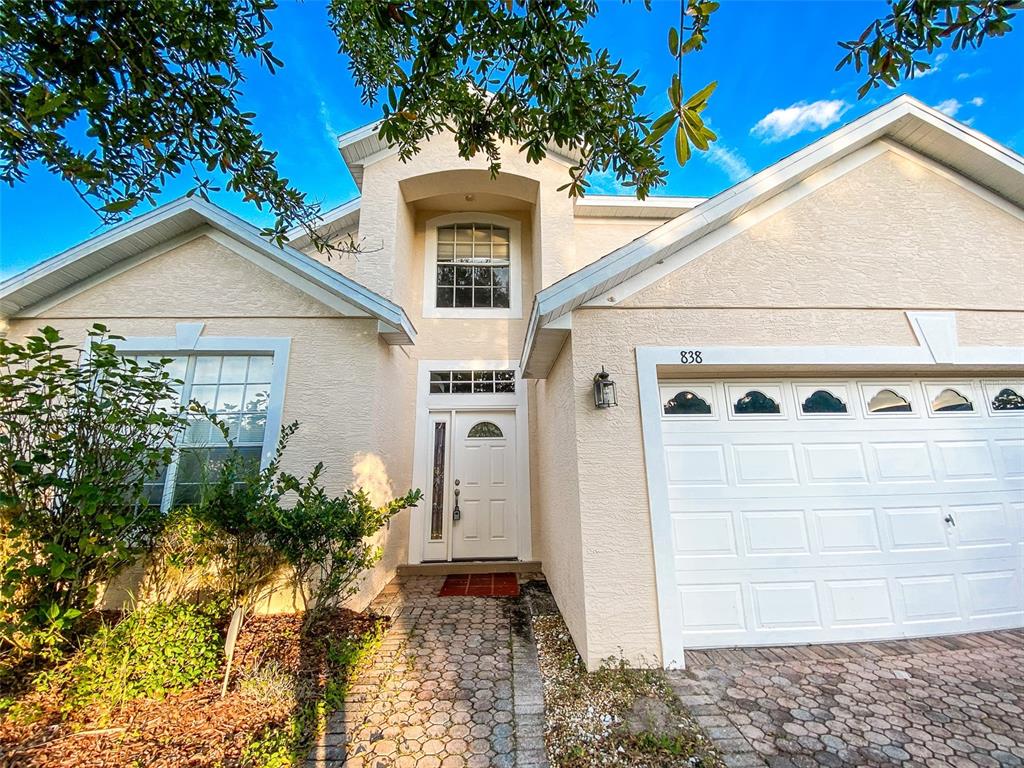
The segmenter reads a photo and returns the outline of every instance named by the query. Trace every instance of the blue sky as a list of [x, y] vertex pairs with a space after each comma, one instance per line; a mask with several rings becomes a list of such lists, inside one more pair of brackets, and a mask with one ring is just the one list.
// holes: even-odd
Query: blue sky
[[[1024, 15], [1017, 19], [1017, 29], [1007, 37], [989, 40], [977, 51], [938, 51], [935, 70], [895, 90], [879, 89], [858, 102], [855, 91], [862, 81], [853, 70], [833, 71], [841, 53], [835, 41], [857, 37], [871, 19], [887, 11], [883, 0], [801, 2], [724, 0], [714, 19], [706, 50], [686, 57], [684, 79], [688, 92], [716, 78], [720, 84], [706, 113], [720, 140], [709, 153], [699, 153], [682, 169], [669, 156], [669, 183], [658, 194], [710, 196], [809, 143], [821, 135], [903, 92], [941, 109], [1024, 154], [1024, 78], [1018, 77], [1024, 52]], [[243, 103], [253, 113], [269, 147], [278, 151], [280, 171], [327, 210], [358, 194], [335, 146], [336, 135], [376, 119], [377, 109], [363, 106], [328, 26], [324, 2], [284, 2], [272, 15], [276, 55], [286, 64], [274, 77], [250, 64]], [[25, 183], [0, 188], [0, 277], [8, 277], [99, 232], [97, 219], [66, 183], [36, 166]], [[639, 0], [627, 4], [608, 0], [587, 32], [592, 43], [622, 58], [626, 69], [640, 69], [640, 81], [649, 86], [640, 107], [656, 116], [666, 109], [665, 89], [675, 68], [665, 45], [667, 27], [679, 16], [675, 0], [654, 0], [650, 14]], [[219, 193], [214, 201], [258, 224], [271, 218], [232, 194]], [[171, 182], [158, 199], [163, 203], [182, 194], [192, 185], [188, 177]], [[593, 192], [617, 192], [610, 178], [597, 178]]]

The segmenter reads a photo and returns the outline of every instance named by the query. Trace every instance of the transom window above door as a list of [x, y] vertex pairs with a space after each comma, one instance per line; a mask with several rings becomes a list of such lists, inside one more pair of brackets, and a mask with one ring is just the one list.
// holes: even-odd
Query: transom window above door
[[439, 370], [430, 372], [430, 394], [476, 394], [515, 393], [515, 371], [510, 369], [503, 370]]
[[520, 227], [517, 221], [491, 214], [479, 213], [442, 216], [427, 223], [425, 264], [424, 317], [472, 317], [491, 318], [518, 317], [521, 311], [519, 240]]

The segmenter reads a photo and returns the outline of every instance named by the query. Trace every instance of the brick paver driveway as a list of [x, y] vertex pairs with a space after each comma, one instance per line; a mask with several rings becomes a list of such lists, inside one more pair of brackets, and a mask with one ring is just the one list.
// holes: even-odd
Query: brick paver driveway
[[866, 644], [688, 652], [686, 672], [671, 673], [674, 688], [722, 750], [730, 768], [765, 766], [780, 768], [831, 766], [1024, 766], [1024, 633], [1008, 631], [921, 640]]
[[438, 597], [444, 577], [411, 577], [395, 579], [375, 600], [370, 609], [393, 617], [393, 624], [370, 665], [351, 688], [344, 708], [330, 717], [327, 732], [311, 754], [306, 768], [540, 768], [546, 765], [543, 747], [543, 710], [542, 687], [529, 621], [517, 620], [518, 598]]

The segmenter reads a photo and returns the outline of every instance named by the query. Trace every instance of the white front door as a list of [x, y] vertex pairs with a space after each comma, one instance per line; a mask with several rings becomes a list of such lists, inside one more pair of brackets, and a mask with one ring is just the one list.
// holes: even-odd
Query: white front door
[[452, 513], [452, 559], [467, 559], [514, 558], [517, 553], [516, 455], [515, 415], [513, 411], [467, 411], [454, 413], [451, 477], [451, 494], [454, 501]]
[[914, 379], [880, 375], [869, 379], [788, 380], [767, 379], [662, 382], [660, 407], [667, 506], [653, 512], [671, 519], [674, 586], [685, 647], [696, 647], [870, 640], [1019, 627], [1024, 619], [1024, 382], [986, 379]]

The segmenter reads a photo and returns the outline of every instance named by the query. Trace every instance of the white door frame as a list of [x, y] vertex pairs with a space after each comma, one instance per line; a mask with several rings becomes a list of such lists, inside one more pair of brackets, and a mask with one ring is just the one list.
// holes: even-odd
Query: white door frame
[[[532, 519], [530, 502], [529, 427], [527, 389], [517, 362], [505, 360], [421, 360], [418, 364], [414, 442], [413, 485], [423, 490], [424, 500], [412, 513], [409, 530], [409, 564], [425, 563], [427, 530], [426, 521], [430, 511], [430, 493], [432, 486], [432, 415], [444, 412], [482, 410], [504, 410], [515, 412], [516, 438], [516, 503], [517, 559], [523, 561], [532, 560]], [[474, 394], [431, 394], [429, 384], [431, 370], [492, 370], [515, 370], [516, 393]], [[444, 558], [432, 557], [430, 561], [450, 561], [452, 556], [451, 520], [446, 513], [443, 532]], [[446, 449], [446, 485], [450, 475], [452, 425], [448, 428], [448, 445]]]
[[998, 366], [1011, 370], [1024, 370], [1024, 347], [968, 347], [959, 345], [955, 312], [905, 312], [919, 344], [915, 346], [856, 347], [828, 346], [775, 347], [707, 346], [683, 338], [677, 346], [640, 346], [635, 349], [650, 514], [661, 644], [662, 662], [667, 669], [685, 668], [682, 607], [675, 589], [673, 538], [669, 516], [658, 512], [668, 508], [667, 488], [662, 451], [663, 437], [662, 433], [658, 366], [687, 366], [695, 377], [708, 376], [701, 369], [713, 368], [715, 376], [742, 374], [748, 366], [807, 366], [808, 371], [849, 366], [879, 369], [921, 367], [921, 375], [929, 375], [928, 368], [940, 365], [964, 369], [980, 366]]

